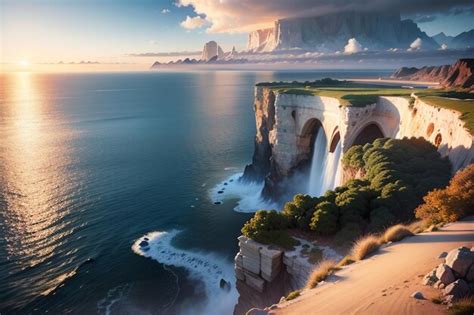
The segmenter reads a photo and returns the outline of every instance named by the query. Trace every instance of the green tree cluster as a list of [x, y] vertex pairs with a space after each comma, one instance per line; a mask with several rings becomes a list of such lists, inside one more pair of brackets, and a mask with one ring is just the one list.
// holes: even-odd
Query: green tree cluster
[[320, 197], [299, 194], [294, 196], [293, 200], [285, 204], [282, 212], [257, 212], [253, 218], [243, 226], [242, 233], [258, 241], [264, 238], [268, 242], [273, 243], [270, 231], [282, 231], [290, 227], [313, 232], [323, 235], [335, 235], [337, 241], [342, 242], [354, 239], [366, 232], [380, 230], [398, 222], [411, 220], [414, 216], [414, 210], [422, 201], [424, 195], [435, 188], [443, 187], [448, 183], [450, 176], [450, 164], [448, 159], [441, 157], [434, 146], [422, 138], [410, 138], [398, 139], [380, 138], [369, 144], [352, 146], [344, 155], [342, 161], [344, 168], [360, 169], [365, 176], [361, 179], [354, 179]]

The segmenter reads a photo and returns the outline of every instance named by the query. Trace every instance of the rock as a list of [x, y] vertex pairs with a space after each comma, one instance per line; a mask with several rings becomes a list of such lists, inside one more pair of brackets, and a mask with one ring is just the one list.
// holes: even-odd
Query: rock
[[448, 253], [447, 252], [443, 252], [437, 257], [440, 259], [441, 259], [446, 257]]
[[141, 241], [139, 244], [140, 247], [144, 247], [149, 245], [150, 244], [146, 241]]
[[453, 296], [453, 300], [457, 300], [466, 296], [470, 293], [470, 288], [468, 284], [463, 279], [459, 279], [447, 286], [444, 290], [444, 294], [447, 296], [451, 295]]
[[450, 267], [454, 271], [462, 277], [465, 277], [469, 269], [474, 262], [474, 252], [471, 252], [469, 248], [464, 247], [460, 247], [449, 252], [446, 258], [446, 265]]
[[470, 290], [470, 294], [473, 295], [474, 295], [474, 283], [470, 283], [469, 286]]
[[440, 264], [437, 269], [436, 272], [436, 276], [443, 284], [448, 285], [455, 281], [456, 279], [451, 269], [445, 264]]
[[437, 268], [432, 269], [429, 273], [425, 275], [422, 281], [423, 285], [431, 286], [435, 284], [439, 279], [436, 276], [436, 274]]
[[411, 297], [416, 299], [423, 300], [424, 298], [423, 294], [421, 292], [418, 291], [414, 292], [411, 296]]
[[219, 201], [217, 201], [213, 203], [216, 205], [219, 205], [223, 203]]
[[216, 60], [223, 57], [224, 53], [221, 47], [214, 41], [208, 41], [204, 46], [201, 57], [201, 60], [206, 61], [208, 61], [212, 59]]
[[220, 286], [220, 288], [226, 291], [230, 291], [231, 287], [231, 286], [230, 282], [228, 282], [222, 278], [221, 278], [219, 286]]
[[432, 286], [435, 288], [439, 289], [443, 289], [447, 286], [440, 281], [438, 281]]
[[265, 290], [264, 289], [265, 281], [261, 278], [250, 273], [245, 272], [245, 282], [247, 285], [261, 293]]
[[465, 277], [467, 282], [474, 282], [474, 263], [470, 268]]

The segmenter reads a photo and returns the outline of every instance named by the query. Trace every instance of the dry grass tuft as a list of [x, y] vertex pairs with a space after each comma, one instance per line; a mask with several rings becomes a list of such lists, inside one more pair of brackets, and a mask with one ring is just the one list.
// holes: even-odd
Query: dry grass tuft
[[416, 221], [407, 226], [412, 233], [417, 234], [423, 232], [429, 225], [429, 223], [425, 220], [419, 220], [421, 221]]
[[396, 242], [401, 240], [408, 236], [412, 236], [414, 235], [412, 231], [407, 226], [400, 224], [391, 227], [386, 230], [383, 236], [383, 240], [386, 242]]
[[376, 251], [380, 246], [382, 242], [381, 242], [380, 238], [374, 235], [369, 235], [359, 239], [354, 245], [351, 250], [351, 252], [350, 256], [351, 256], [353, 260], [357, 261], [361, 260], [365, 258], [370, 254]]
[[318, 264], [309, 277], [306, 284], [306, 288], [312, 289], [313, 288], [320, 282], [326, 279], [327, 276], [333, 271], [336, 266], [336, 262], [332, 260], [325, 260]]
[[337, 266], [339, 267], [343, 267], [344, 266], [349, 265], [355, 262], [352, 258], [352, 257], [348, 255], [344, 257], [344, 258], [340, 260]]
[[449, 314], [454, 315], [470, 315], [474, 314], [474, 296], [470, 296], [472, 297], [467, 297], [459, 300], [452, 305], [449, 310]]
[[287, 295], [286, 299], [287, 301], [292, 300], [300, 296], [300, 291], [298, 290], [296, 290], [291, 292]]

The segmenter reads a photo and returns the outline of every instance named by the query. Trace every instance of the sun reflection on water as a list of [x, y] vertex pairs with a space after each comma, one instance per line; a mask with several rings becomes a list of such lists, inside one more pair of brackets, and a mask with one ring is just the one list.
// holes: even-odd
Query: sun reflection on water
[[[75, 231], [69, 227], [71, 220], [62, 220], [70, 211], [69, 196], [71, 188], [71, 175], [65, 172], [66, 166], [71, 163], [71, 153], [65, 142], [74, 134], [60, 123], [62, 117], [55, 117], [48, 106], [47, 95], [42, 94], [45, 89], [44, 83], [34, 74], [26, 72], [19, 72], [3, 78], [4, 84], [1, 91], [0, 124], [1, 141], [0, 146], [0, 196], [3, 200], [1, 214], [3, 234], [5, 238], [7, 259], [12, 277], [26, 270], [30, 273], [30, 277], [19, 277], [10, 283], [14, 286], [35, 288], [35, 294], [48, 293], [64, 280], [64, 270], [60, 273], [51, 261], [51, 257], [59, 253], [64, 237]], [[48, 268], [41, 268], [47, 264]]]

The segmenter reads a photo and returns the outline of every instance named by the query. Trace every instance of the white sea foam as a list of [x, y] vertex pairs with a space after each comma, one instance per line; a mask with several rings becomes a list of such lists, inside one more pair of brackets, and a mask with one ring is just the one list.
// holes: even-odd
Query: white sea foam
[[277, 209], [277, 204], [262, 198], [261, 194], [264, 184], [263, 182], [245, 182], [240, 180], [243, 174], [244, 173], [237, 173], [218, 184], [210, 190], [210, 198], [215, 203], [222, 203], [227, 200], [233, 200], [238, 199], [237, 204], [234, 210], [238, 212], [254, 212], [260, 209], [264, 209], [268, 210], [273, 209]]
[[[153, 259], [165, 265], [179, 267], [186, 269], [189, 273], [191, 279], [203, 282], [207, 300], [202, 306], [196, 306], [191, 310], [184, 310], [182, 314], [232, 314], [234, 306], [238, 300], [238, 295], [235, 285], [235, 276], [232, 264], [223, 258], [211, 253], [198, 252], [176, 248], [171, 243], [173, 239], [180, 231], [176, 230], [172, 230], [168, 232], [152, 232], [145, 235], [134, 242], [132, 249], [136, 254]], [[230, 283], [231, 287], [229, 291], [220, 288], [221, 278]]]

